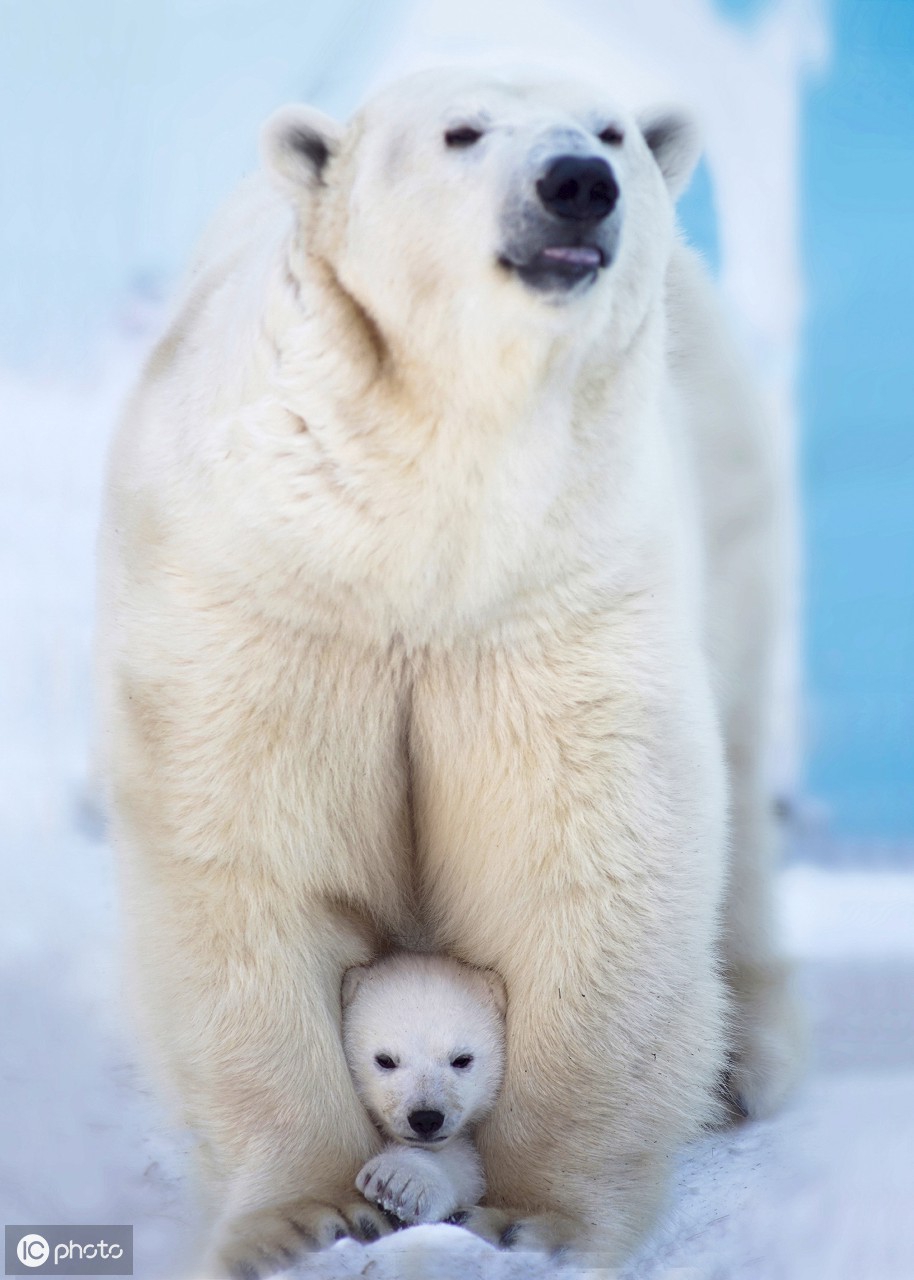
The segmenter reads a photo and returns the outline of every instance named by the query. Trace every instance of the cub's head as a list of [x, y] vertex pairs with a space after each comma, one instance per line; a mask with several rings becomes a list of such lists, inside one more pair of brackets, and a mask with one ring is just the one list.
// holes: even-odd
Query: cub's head
[[447, 69], [408, 78], [379, 93], [344, 129], [308, 107], [283, 108], [264, 128], [265, 161], [303, 212], [308, 238], [384, 334], [403, 334], [443, 321], [456, 334], [459, 324], [492, 329], [520, 320], [580, 327], [582, 309], [606, 323], [611, 316], [632, 333], [662, 282], [673, 234], [673, 201], [686, 184], [699, 154], [694, 129], [680, 114], [659, 111], [635, 119], [600, 92], [553, 80], [524, 81]]
[[444, 957], [403, 954], [347, 971], [342, 989], [344, 1050], [358, 1092], [375, 1123], [388, 1138], [412, 1146], [440, 1146], [490, 1110], [498, 1094], [504, 1069], [505, 993], [501, 979], [492, 972], [471, 968]]

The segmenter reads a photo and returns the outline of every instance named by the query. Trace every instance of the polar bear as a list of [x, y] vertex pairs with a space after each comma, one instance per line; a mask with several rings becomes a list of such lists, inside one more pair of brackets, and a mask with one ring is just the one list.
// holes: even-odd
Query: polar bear
[[340, 1039], [342, 974], [395, 948], [439, 951], [504, 977], [509, 1001], [505, 1085], [476, 1137], [486, 1173], [488, 1222], [503, 1241], [574, 1251], [610, 1265], [626, 1256], [661, 1206], [674, 1150], [730, 1109], [761, 1116], [781, 1100], [798, 1066], [796, 1021], [771, 924], [772, 815], [762, 772], [778, 567], [778, 498], [763, 419], [698, 260], [676, 239], [674, 205], [698, 156], [693, 128], [675, 111], [632, 116], [599, 87], [456, 70], [420, 74], [381, 91], [343, 127], [307, 106], [284, 109], [264, 128], [264, 173], [250, 180], [209, 232], [171, 326], [150, 359], [113, 449], [101, 546], [99, 662], [102, 744], [144, 1027], [186, 1123], [199, 1134], [201, 1175], [212, 1217], [207, 1273], [253, 1277], [346, 1233], [367, 1237], [387, 1226], [352, 1184], [382, 1142], [354, 1089]]
[[441, 956], [401, 952], [369, 966], [355, 966], [344, 977], [342, 994], [344, 1050], [358, 1094], [389, 1145], [360, 1169], [355, 1186], [372, 1202], [405, 1224], [438, 1222], [477, 1204], [485, 1188], [484, 1172], [471, 1136], [474, 1128], [493, 1109], [503, 1075], [505, 995], [502, 979]]

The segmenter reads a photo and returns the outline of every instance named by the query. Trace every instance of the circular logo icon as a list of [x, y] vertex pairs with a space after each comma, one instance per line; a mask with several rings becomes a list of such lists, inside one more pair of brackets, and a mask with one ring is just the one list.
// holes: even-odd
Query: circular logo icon
[[50, 1252], [50, 1246], [44, 1237], [38, 1234], [27, 1234], [20, 1239], [17, 1246], [17, 1256], [21, 1264], [30, 1267], [38, 1267], [48, 1260]]

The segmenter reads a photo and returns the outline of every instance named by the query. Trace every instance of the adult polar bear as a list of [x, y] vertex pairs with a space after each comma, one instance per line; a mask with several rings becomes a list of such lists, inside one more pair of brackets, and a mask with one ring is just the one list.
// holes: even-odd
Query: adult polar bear
[[[793, 1020], [769, 930], [768, 810], [760, 773], [773, 608], [774, 498], [760, 423], [696, 260], [675, 241], [673, 203], [697, 157], [691, 129], [673, 114], [640, 121], [578, 86], [446, 72], [409, 79], [378, 95], [343, 129], [307, 107], [282, 111], [264, 131], [269, 181], [251, 183], [213, 228], [173, 324], [151, 359], [114, 451], [103, 541], [100, 668], [114, 832], [123, 857], [141, 1003], [164, 1069], [201, 1139], [215, 1221], [208, 1268], [247, 1277], [282, 1266], [298, 1249], [383, 1225], [351, 1200], [354, 1175], [380, 1143], [354, 1093], [340, 1043], [340, 975], [393, 944], [441, 950], [504, 976], [509, 996], [509, 1058], [502, 1100], [480, 1134], [492, 1208], [482, 1227], [511, 1223], [507, 1238], [624, 1256], [657, 1209], [674, 1147], [720, 1114], [719, 1083], [729, 1063], [730, 1094], [751, 1115], [777, 1104], [795, 1068]], [[730, 766], [733, 850], [720, 971], [718, 915], [726, 877], [726, 760]]]

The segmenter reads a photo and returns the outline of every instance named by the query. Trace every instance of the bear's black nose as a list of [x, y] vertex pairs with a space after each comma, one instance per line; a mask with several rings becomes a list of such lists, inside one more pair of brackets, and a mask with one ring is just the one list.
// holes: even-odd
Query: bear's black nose
[[444, 1114], [435, 1110], [417, 1110], [409, 1113], [408, 1120], [411, 1127], [419, 1136], [428, 1137], [434, 1134], [442, 1127], [444, 1120]]
[[619, 188], [609, 164], [599, 156], [591, 158], [566, 155], [552, 161], [544, 176], [537, 183], [537, 191], [544, 207], [557, 217], [574, 221], [595, 223], [607, 217], [616, 205], [619, 194]]

